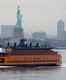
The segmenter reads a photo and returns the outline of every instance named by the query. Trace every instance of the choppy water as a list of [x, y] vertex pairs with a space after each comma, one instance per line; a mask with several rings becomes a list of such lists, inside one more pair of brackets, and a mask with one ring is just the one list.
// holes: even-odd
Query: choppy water
[[59, 53], [61, 53], [63, 57], [63, 64], [59, 67], [54, 67], [56, 66], [52, 67], [41, 67], [27, 68], [22, 67], [24, 68], [21, 67], [17, 68], [16, 67], [7, 69], [0, 69], [0, 80], [66, 80], [65, 77], [66, 79], [66, 50], [59, 50]]

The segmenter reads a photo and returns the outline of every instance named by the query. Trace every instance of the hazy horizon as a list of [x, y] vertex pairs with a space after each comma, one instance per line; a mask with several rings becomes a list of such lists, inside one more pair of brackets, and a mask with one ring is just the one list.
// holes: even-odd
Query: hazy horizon
[[42, 31], [43, 31], [47, 32], [51, 34], [55, 34], [56, 32], [56, 27], [57, 27], [56, 25], [58, 20], [60, 19], [64, 20], [65, 24], [66, 22], [65, 23], [66, 19], [66, 10], [65, 12], [66, 7], [66, 5], [65, 7], [66, 1], [64, 0], [59, 1], [61, 0], [7, 0], [3, 1], [5, 0], [0, 0], [0, 24], [16, 24], [16, 7], [19, 3], [21, 6], [23, 17], [23, 24], [22, 24], [25, 31], [26, 32]]
[[57, 25], [56, 25], [58, 20], [61, 19], [65, 22], [66, 17], [65, 16], [65, 0], [38, 0], [40, 1], [36, 0], [19, 0], [22, 2], [20, 4], [19, 2], [17, 3], [22, 5], [20, 6], [23, 8], [24, 20], [24, 24], [25, 28], [29, 31], [33, 31], [31, 32], [36, 31], [46, 31], [51, 34], [53, 33], [54, 35], [56, 33]]

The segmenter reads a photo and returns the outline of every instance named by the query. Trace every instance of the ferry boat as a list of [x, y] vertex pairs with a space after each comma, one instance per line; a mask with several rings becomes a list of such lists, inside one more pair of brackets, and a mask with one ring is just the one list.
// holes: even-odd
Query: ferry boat
[[28, 46], [27, 48], [27, 45], [24, 45], [23, 40], [21, 44], [21, 41], [20, 43], [16, 48], [16, 44], [14, 44], [14, 47], [1, 48], [0, 57], [0, 65], [3, 66], [1, 65], [10, 66], [32, 66], [47, 65], [47, 66], [51, 65], [49, 66], [54, 65], [60, 65], [62, 62], [62, 58], [61, 54], [56, 53], [58, 52], [53, 51], [49, 48], [42, 48], [38, 47], [38, 43], [35, 47], [31, 47], [31, 43], [29, 48]]

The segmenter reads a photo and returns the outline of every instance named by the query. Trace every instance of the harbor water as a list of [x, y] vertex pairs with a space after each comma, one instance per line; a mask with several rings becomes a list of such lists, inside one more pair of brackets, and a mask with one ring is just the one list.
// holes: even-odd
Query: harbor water
[[62, 56], [63, 60], [62, 61], [62, 65], [60, 66], [49, 66], [45, 67], [47, 66], [33, 67], [28, 68], [30, 67], [13, 67], [13, 65], [10, 69], [10, 67], [6, 68], [2, 67], [1, 69], [0, 67], [0, 80], [66, 80], [65, 77], [66, 79], [66, 50], [57, 50]]

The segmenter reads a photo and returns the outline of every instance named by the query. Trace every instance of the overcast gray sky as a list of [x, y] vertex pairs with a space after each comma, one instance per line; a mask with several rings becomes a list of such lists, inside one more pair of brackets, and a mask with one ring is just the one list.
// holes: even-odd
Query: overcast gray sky
[[35, 31], [46, 31], [55, 33], [56, 31], [56, 24], [59, 19], [64, 19], [62, 20], [66, 21], [66, 7], [65, 5], [66, 1], [64, 0], [16, 0], [18, 1], [14, 0], [0, 0], [0, 24], [15, 24], [16, 22], [16, 5], [19, 4], [20, 4], [23, 11], [22, 10], [23, 14], [23, 26], [25, 30], [25, 31], [29, 32], [28, 31], [32, 32]]
[[0, 0], [0, 24], [14, 24], [16, 20], [16, 0]]

